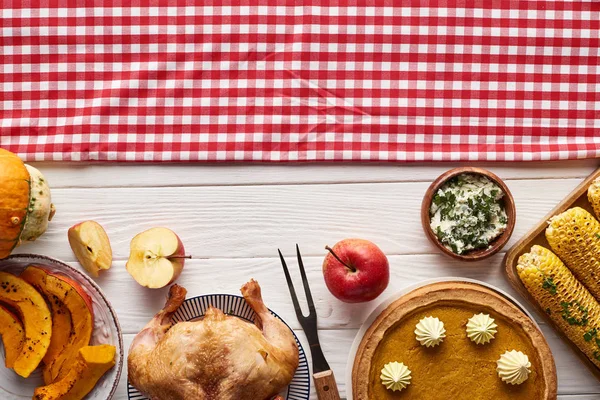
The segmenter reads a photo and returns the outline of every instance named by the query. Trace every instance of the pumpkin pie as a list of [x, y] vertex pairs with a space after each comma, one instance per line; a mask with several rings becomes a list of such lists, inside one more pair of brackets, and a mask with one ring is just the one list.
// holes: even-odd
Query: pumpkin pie
[[[557, 399], [557, 381], [554, 360], [545, 338], [530, 318], [513, 303], [492, 289], [470, 282], [451, 281], [426, 285], [411, 292], [390, 304], [376, 319], [366, 332], [359, 346], [353, 367], [352, 388], [354, 400], [416, 399], [421, 400], [482, 400]], [[497, 361], [505, 353], [515, 350], [527, 355], [531, 366], [527, 380], [517, 386], [501, 381], [497, 371]], [[432, 316], [443, 322], [446, 336], [441, 344], [433, 347], [421, 346], [415, 335], [415, 327], [422, 319]], [[481, 313], [488, 314], [497, 325], [493, 340], [483, 344], [477, 344], [467, 336], [466, 326], [470, 318]], [[388, 390], [382, 383], [380, 377], [382, 369], [390, 362], [400, 362], [411, 370], [411, 383], [401, 391]]]

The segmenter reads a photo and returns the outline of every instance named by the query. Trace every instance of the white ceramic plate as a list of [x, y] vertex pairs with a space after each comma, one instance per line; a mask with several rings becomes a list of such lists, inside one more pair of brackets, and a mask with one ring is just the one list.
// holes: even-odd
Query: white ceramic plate
[[[211, 305], [221, 310], [229, 315], [236, 316], [250, 322], [254, 321], [255, 313], [242, 296], [237, 295], [223, 294], [212, 294], [186, 299], [180, 308], [173, 314], [173, 323], [184, 321], [189, 321], [197, 319], [203, 316], [205, 312]], [[289, 386], [280, 395], [287, 400], [308, 400], [310, 396], [310, 378], [307, 358], [302, 346], [294, 332], [290, 329], [294, 335], [299, 351], [299, 366], [293, 379]], [[128, 396], [130, 400], [149, 400], [130, 384], [128, 384]], [[277, 314], [270, 310], [273, 315], [285, 323]]]
[[[94, 331], [91, 344], [110, 344], [116, 346], [116, 365], [102, 377], [91, 393], [86, 396], [84, 400], [111, 400], [116, 390], [122, 370], [124, 356], [121, 330], [116, 313], [96, 283], [83, 273], [59, 261], [44, 256], [24, 254], [22, 255], [14, 255], [0, 261], [0, 270], [13, 273], [18, 275], [29, 265], [38, 265], [57, 273], [64, 275], [79, 283], [90, 296], [93, 302], [94, 320]], [[4, 366], [4, 349], [0, 340], [0, 352], [1, 356], [0, 367], [0, 400], [32, 399], [35, 387], [44, 386], [40, 367], [27, 379], [23, 378]]]
[[385, 300], [376, 308], [372, 312], [360, 328], [352, 344], [347, 363], [346, 374], [346, 396], [347, 400], [353, 400], [352, 385], [352, 373], [354, 362], [359, 345], [365, 333], [375, 320], [383, 311], [383, 310], [393, 302], [404, 295], [420, 287], [431, 284], [440, 282], [451, 281], [467, 282], [481, 285], [495, 291], [513, 303], [530, 318], [538, 329], [540, 329], [532, 314], [515, 299], [510, 295], [501, 289], [482, 281], [467, 278], [455, 277], [444, 277], [442, 278], [428, 279], [408, 286]]

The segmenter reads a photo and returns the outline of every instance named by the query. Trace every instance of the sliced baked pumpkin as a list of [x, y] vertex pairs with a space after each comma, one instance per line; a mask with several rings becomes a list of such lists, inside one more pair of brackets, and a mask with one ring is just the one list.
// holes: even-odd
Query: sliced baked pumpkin
[[79, 349], [85, 346], [89, 345], [93, 330], [93, 308], [91, 298], [79, 284], [67, 277], [60, 275], [55, 275], [48, 273], [46, 277], [46, 289], [67, 307], [71, 315], [72, 334], [68, 342], [56, 357], [46, 364], [43, 372], [45, 385], [48, 385], [64, 377], [68, 372], [70, 368], [77, 358]]
[[36, 288], [45, 298], [50, 307], [52, 315], [52, 335], [49, 348], [43, 360], [45, 364], [50, 363], [53, 359], [57, 357], [62, 350], [68, 343], [73, 332], [71, 318], [71, 314], [68, 308], [59, 300], [57, 296], [48, 290], [46, 280], [48, 274], [44, 269], [34, 266], [29, 266], [21, 273], [20, 277]]
[[50, 385], [36, 388], [33, 397], [34, 400], [80, 400], [93, 390], [100, 378], [109, 370], [114, 367], [115, 363], [116, 348], [111, 345], [99, 345], [97, 346], [87, 346], [80, 349], [76, 361], [71, 367], [66, 375], [61, 379]]
[[1, 334], [5, 352], [5, 366], [8, 368], [13, 368], [16, 360], [20, 354], [25, 340], [25, 329], [17, 316], [4, 307], [0, 305], [0, 336]]
[[25, 331], [25, 340], [19, 356], [15, 361], [13, 368], [16, 373], [21, 376], [27, 378], [39, 365], [46, 353], [49, 346], [52, 334], [52, 319], [49, 308], [41, 294], [32, 286], [22, 279], [12, 274], [0, 271], [0, 301], [8, 304], [17, 310], [21, 317]]

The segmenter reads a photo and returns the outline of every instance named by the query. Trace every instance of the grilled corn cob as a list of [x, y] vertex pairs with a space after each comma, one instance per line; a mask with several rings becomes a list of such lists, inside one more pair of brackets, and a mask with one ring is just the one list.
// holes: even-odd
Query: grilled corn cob
[[561, 330], [596, 366], [600, 367], [600, 304], [563, 263], [555, 254], [542, 246], [534, 245], [529, 252], [522, 255], [518, 260], [517, 271], [520, 279], [532, 296]]
[[600, 300], [600, 223], [587, 211], [579, 207], [574, 207], [552, 218], [546, 230], [546, 237], [552, 249], [575, 275], [587, 288], [597, 300]]
[[592, 206], [597, 218], [600, 218], [600, 178], [596, 178], [588, 188], [588, 199]]

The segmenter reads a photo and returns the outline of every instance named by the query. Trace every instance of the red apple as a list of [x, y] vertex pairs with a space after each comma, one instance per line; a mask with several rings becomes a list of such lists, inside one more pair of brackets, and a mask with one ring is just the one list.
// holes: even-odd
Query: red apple
[[329, 251], [323, 263], [323, 273], [327, 287], [334, 296], [342, 301], [349, 303], [365, 302], [375, 299], [385, 290], [389, 282], [389, 265], [387, 257], [374, 243], [361, 239], [345, 239], [335, 244], [333, 248], [325, 247]]

